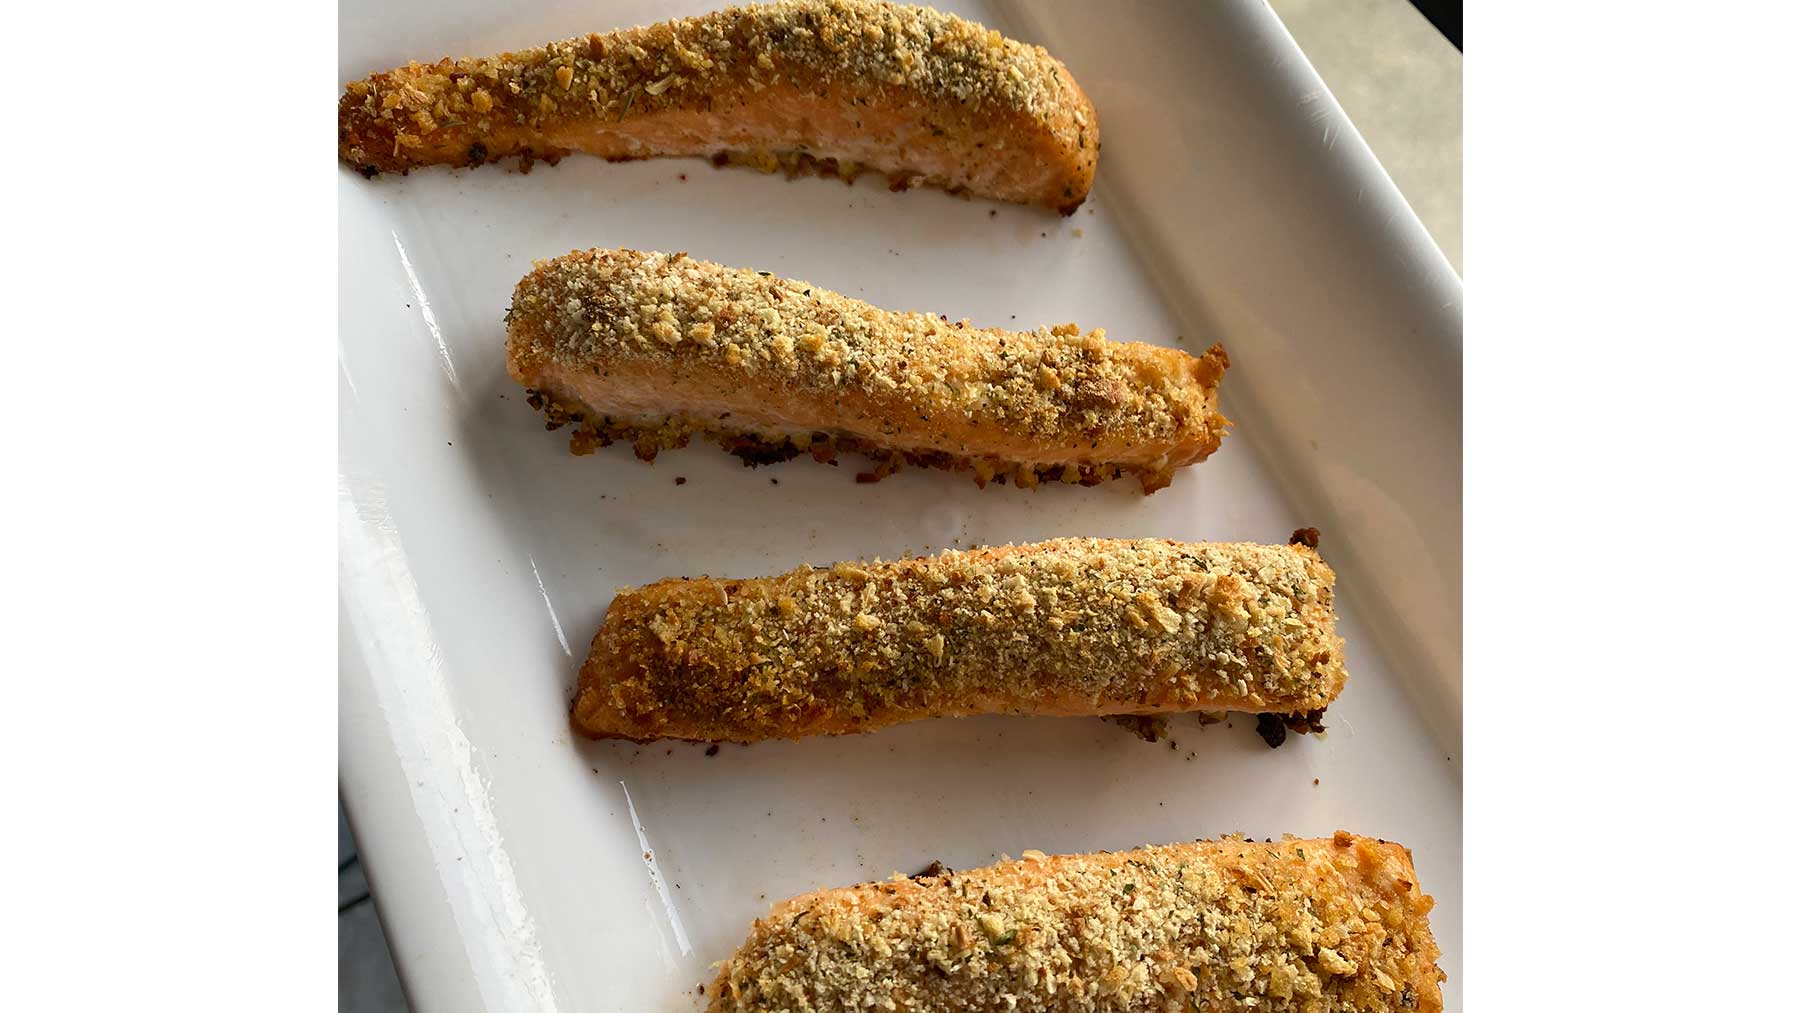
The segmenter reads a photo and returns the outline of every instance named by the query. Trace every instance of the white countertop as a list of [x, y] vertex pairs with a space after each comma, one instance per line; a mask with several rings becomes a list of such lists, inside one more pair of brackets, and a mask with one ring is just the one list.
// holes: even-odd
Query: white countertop
[[1405, 0], [1269, 0], [1273, 7], [1453, 266], [1462, 271], [1462, 54]]

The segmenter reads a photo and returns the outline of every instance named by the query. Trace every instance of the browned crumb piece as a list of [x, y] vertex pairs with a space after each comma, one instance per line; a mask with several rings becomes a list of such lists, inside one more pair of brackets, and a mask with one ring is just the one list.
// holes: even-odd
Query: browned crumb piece
[[1299, 545], [1203, 544], [1155, 540], [1059, 539], [1038, 544], [952, 551], [933, 557], [804, 567], [780, 576], [750, 580], [678, 579], [621, 591], [612, 603], [580, 674], [573, 724], [590, 736], [744, 741], [861, 732], [926, 717], [1010, 713], [1062, 716], [1149, 715], [1221, 710], [1291, 714], [1324, 708], [1345, 680], [1333, 609], [1333, 573], [1315, 551]]
[[1324, 708], [1301, 713], [1287, 714], [1282, 716], [1283, 721], [1288, 730], [1300, 734], [1311, 734], [1320, 735], [1326, 731], [1323, 724]]
[[1217, 410], [1218, 388], [1229, 360], [1217, 345], [1198, 359], [1175, 349], [1108, 340], [1099, 329], [1084, 335], [1072, 324], [1031, 331], [985, 329], [927, 314], [886, 311], [804, 282], [662, 253], [596, 249], [541, 262], [518, 286], [508, 316], [508, 369], [552, 428], [574, 425], [571, 449], [579, 455], [624, 440], [646, 461], [701, 434], [752, 465], [782, 462], [804, 454], [825, 463], [846, 452], [867, 455], [875, 466], [857, 473], [858, 482], [878, 481], [906, 464], [973, 471], [976, 482], [1094, 484], [1129, 473], [1149, 492], [1168, 485], [1176, 469], [1203, 460], [1218, 448], [1229, 423]]
[[1434, 902], [1420, 891], [1407, 848], [1339, 832], [1334, 838], [1260, 843], [1234, 838], [1106, 853], [1049, 857], [1027, 850], [1024, 858], [962, 873], [888, 880], [810, 894], [778, 904], [723, 967], [712, 990], [712, 1012], [879, 1009], [1030, 1013], [1158, 1013], [1189, 1010], [1316, 1013], [1441, 1012], [1439, 953], [1427, 920]]
[[1161, 715], [1110, 715], [1103, 720], [1119, 725], [1144, 741], [1154, 743], [1168, 734], [1168, 717]]
[[1319, 546], [1320, 532], [1316, 528], [1309, 527], [1295, 530], [1290, 537], [1290, 544], [1301, 544], [1315, 549]]
[[1098, 122], [1093, 107], [1065, 67], [1043, 50], [932, 8], [862, 0], [783, 0], [573, 39], [491, 57], [414, 63], [347, 84], [339, 105], [339, 158], [366, 176], [428, 165], [477, 165], [517, 155], [522, 169], [579, 150], [613, 161], [665, 156], [710, 156], [716, 164], [852, 179], [867, 168], [887, 174], [893, 190], [924, 184], [1074, 213], [1089, 191], [1099, 154]]

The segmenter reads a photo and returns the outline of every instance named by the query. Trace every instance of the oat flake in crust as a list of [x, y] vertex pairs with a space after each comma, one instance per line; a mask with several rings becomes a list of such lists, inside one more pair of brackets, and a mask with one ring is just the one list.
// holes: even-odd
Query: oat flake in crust
[[1259, 843], [1237, 837], [1108, 853], [1048, 857], [1038, 852], [978, 870], [901, 878], [809, 894], [777, 904], [724, 966], [708, 991], [711, 1012], [895, 1010], [941, 1013], [1186, 1013], [1190, 1011], [1277, 1013], [1374, 1013], [1378, 1011], [1441, 1012], [1439, 952], [1426, 918], [1434, 902], [1420, 891], [1407, 848], [1339, 831], [1332, 839]]
[[749, 580], [675, 579], [617, 593], [580, 673], [572, 720], [588, 736], [738, 742], [862, 732], [922, 718], [993, 714], [1092, 716], [1227, 710], [1295, 714], [1325, 709], [1346, 678], [1333, 607], [1334, 573], [1309, 546], [1067, 538], [1033, 544], [951, 551], [930, 557], [801, 568], [779, 576]]
[[573, 423], [572, 449], [581, 454], [616, 440], [629, 440], [645, 460], [698, 434], [716, 440], [751, 464], [778, 461], [804, 454], [826, 461], [842, 451], [866, 454], [878, 463], [864, 478], [880, 478], [904, 462], [973, 471], [976, 481], [1094, 483], [1134, 475], [1148, 493], [1168, 484], [1177, 468], [1203, 460], [1218, 448], [1229, 423], [1217, 409], [1218, 388], [1228, 361], [1217, 345], [1201, 357], [1150, 344], [1110, 341], [1100, 329], [1083, 335], [1073, 324], [1024, 332], [976, 327], [929, 314], [887, 311], [805, 282], [664, 253], [595, 249], [540, 262], [517, 286], [508, 316], [508, 368], [555, 428]]
[[1064, 66], [1043, 50], [932, 8], [861, 0], [787, 0], [573, 39], [491, 57], [414, 63], [347, 84], [339, 106], [339, 149], [341, 160], [369, 176], [427, 165], [477, 165], [507, 157], [555, 159], [578, 150], [616, 161], [664, 156], [702, 156], [770, 171], [813, 172], [850, 179], [866, 168], [886, 173], [895, 189], [918, 183], [1072, 213], [1088, 195], [1099, 152], [1098, 122], [1090, 102]]

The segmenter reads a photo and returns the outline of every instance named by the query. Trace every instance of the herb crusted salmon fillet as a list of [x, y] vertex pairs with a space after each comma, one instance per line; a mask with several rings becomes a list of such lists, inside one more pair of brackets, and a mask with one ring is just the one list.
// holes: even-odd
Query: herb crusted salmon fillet
[[897, 190], [918, 183], [1072, 213], [1088, 195], [1100, 147], [1095, 109], [1066, 68], [1043, 50], [932, 8], [862, 0], [787, 0], [562, 41], [496, 56], [410, 64], [347, 84], [339, 104], [339, 158], [368, 176], [429, 165], [477, 165], [512, 156], [553, 160], [577, 150], [615, 161], [665, 156], [711, 156], [716, 164], [739, 163], [769, 171], [814, 172], [850, 179], [864, 169], [880, 170]]
[[862, 732], [922, 718], [996, 714], [1059, 716], [1139, 715], [1221, 710], [1313, 716], [1335, 698], [1345, 681], [1341, 641], [1335, 631], [1332, 571], [1309, 544], [1268, 545], [1067, 538], [1033, 544], [951, 551], [930, 557], [801, 568], [776, 577], [744, 580], [678, 579], [620, 591], [611, 604], [580, 673], [572, 719], [577, 731], [596, 737], [740, 742]]
[[517, 285], [508, 315], [508, 369], [554, 428], [574, 424], [571, 448], [581, 454], [617, 440], [629, 440], [644, 460], [702, 434], [754, 464], [808, 455], [825, 461], [844, 451], [865, 454], [877, 462], [860, 480], [880, 479], [905, 462], [973, 471], [976, 481], [1095, 483], [1133, 474], [1148, 493], [1168, 484], [1177, 468], [1203, 460], [1219, 447], [1229, 423], [1217, 408], [1218, 388], [1229, 360], [1217, 345], [1198, 359], [1174, 348], [1108, 340], [1101, 329], [1082, 334], [1073, 324], [1024, 332], [976, 327], [935, 315], [884, 310], [806, 282], [670, 254], [597, 248], [541, 262]]
[[1443, 1010], [1437, 947], [1426, 919], [1433, 900], [1420, 891], [1407, 848], [1341, 831], [1329, 839], [1262, 843], [1236, 838], [1083, 855], [1049, 856], [1027, 850], [1024, 858], [962, 873], [946, 871], [812, 893], [776, 905], [723, 967], [711, 988], [710, 1013], [873, 1009], [943, 1013], [1169, 1013], [1198, 1010], [1267, 1013], [1365, 1013]]

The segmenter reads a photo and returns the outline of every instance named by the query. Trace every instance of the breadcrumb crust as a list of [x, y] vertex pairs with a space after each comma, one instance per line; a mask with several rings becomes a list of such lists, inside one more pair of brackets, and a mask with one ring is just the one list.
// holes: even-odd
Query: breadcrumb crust
[[572, 720], [579, 732], [598, 737], [743, 741], [863, 732], [920, 718], [1000, 713], [1074, 716], [1228, 710], [1293, 714], [1322, 710], [1336, 697], [1345, 678], [1332, 601], [1334, 574], [1311, 547], [1070, 538], [1033, 544], [946, 552], [933, 557], [802, 567], [781, 576], [746, 580], [675, 579], [617, 593], [580, 673]]

